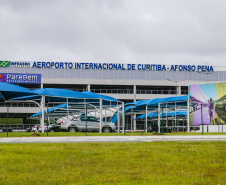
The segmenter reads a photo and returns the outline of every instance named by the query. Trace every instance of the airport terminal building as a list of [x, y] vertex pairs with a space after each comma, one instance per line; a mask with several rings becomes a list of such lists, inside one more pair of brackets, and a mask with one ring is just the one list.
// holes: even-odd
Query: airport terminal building
[[[152, 64], [132, 64], [110, 63], [91, 63], [69, 62], [49, 62], [27, 61], [0, 61], [0, 82], [8, 83], [12, 83], [32, 89], [45, 88], [59, 88], [75, 90], [80, 92], [89, 91], [111, 96], [126, 103], [140, 100], [175, 96], [188, 95], [188, 85], [195, 84], [218, 82], [226, 81], [226, 67], [220, 67], [203, 65], [174, 65]], [[11, 113], [16, 113], [24, 116], [24, 122], [26, 122], [27, 114], [31, 114], [39, 112], [40, 108], [29, 103], [11, 103]], [[1, 104], [0, 111], [2, 113], [6, 113], [6, 108]]]

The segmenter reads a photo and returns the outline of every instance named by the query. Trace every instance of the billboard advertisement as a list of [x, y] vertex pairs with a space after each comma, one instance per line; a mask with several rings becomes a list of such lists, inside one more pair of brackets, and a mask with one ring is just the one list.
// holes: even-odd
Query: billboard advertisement
[[28, 74], [12, 73], [0, 73], [0, 82], [9, 83], [25, 83], [36, 84], [40, 84], [41, 82], [41, 74]]
[[190, 108], [189, 119], [190, 125], [196, 126], [197, 125], [218, 125], [225, 124], [226, 122], [226, 83], [211, 83], [209, 84], [200, 84], [190, 85], [189, 88]]

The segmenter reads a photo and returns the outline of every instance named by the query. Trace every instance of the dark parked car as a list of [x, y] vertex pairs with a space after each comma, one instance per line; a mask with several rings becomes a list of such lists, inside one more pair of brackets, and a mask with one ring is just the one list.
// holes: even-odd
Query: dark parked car
[[[158, 125], [149, 125], [147, 129], [148, 132], [158, 132]], [[164, 134], [165, 133], [170, 133], [172, 131], [171, 128], [167, 127], [163, 127]], [[162, 132], [162, 128], [160, 126], [160, 132]]]
[[31, 132], [32, 128], [33, 127], [28, 127], [30, 128], [26, 128], [26, 132]]
[[[51, 123], [48, 127], [48, 131], [51, 132], [57, 132], [61, 131], [61, 123]], [[46, 131], [46, 130], [45, 129], [45, 131]]]
[[[48, 132], [57, 132], [61, 131], [61, 123], [50, 123], [48, 126]], [[47, 132], [47, 126], [45, 122], [44, 127], [44, 131]], [[38, 131], [41, 132], [42, 132], [42, 126], [40, 126]]]

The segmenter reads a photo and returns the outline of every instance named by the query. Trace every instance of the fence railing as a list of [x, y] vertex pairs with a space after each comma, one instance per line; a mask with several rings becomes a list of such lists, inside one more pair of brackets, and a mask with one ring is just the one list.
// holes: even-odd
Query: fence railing
[[[17, 130], [26, 130], [26, 129], [34, 126], [36, 124], [8, 124], [8, 128], [10, 129]], [[5, 129], [7, 129], [7, 125], [5, 124], [1, 125], [3, 124], [0, 124], [0, 130]]]
[[[30, 103], [27, 102], [22, 103], [24, 102], [15, 103], [13, 102], [14, 103], [10, 102], [6, 102], [8, 103], [0, 103], [0, 107], [7, 107], [5, 106], [9, 105], [9, 107], [40, 107], [35, 103], [30, 102], [32, 103], [28, 102]], [[49, 103], [48, 106], [51, 107], [57, 106], [58, 105], [63, 103]]]
[[97, 93], [101, 93], [116, 94], [133, 94], [133, 90], [127, 89], [91, 89], [92, 92]]
[[188, 95], [188, 90], [181, 90], [181, 94], [184, 95]]
[[137, 90], [137, 94], [178, 94], [178, 91], [172, 90]]
[[[91, 89], [92, 92], [96, 93], [100, 93], [117, 94], [133, 94], [134, 92], [133, 90], [125, 89]], [[136, 93], [139, 94], [178, 94], [178, 91], [174, 90], [136, 90]], [[188, 94], [188, 91], [187, 90], [183, 90], [182, 89], [181, 94]]]

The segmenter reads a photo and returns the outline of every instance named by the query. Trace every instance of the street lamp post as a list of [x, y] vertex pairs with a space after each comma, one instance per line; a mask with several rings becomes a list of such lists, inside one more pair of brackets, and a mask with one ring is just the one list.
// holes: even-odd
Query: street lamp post
[[206, 71], [196, 71], [201, 74], [205, 74], [206, 76], [206, 81], [208, 85], [208, 75], [211, 74], [215, 73], [215, 71], [210, 72]]
[[178, 83], [179, 82], [181, 81], [179, 80], [172, 80], [168, 78], [167, 80], [170, 81], [175, 82], [176, 88], [176, 94], [181, 96], [181, 94], [179, 90]]

